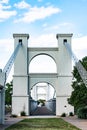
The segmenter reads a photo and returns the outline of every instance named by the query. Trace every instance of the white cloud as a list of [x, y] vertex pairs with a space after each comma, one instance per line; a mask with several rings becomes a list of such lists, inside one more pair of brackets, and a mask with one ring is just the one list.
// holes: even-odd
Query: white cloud
[[[5, 66], [8, 60], [12, 54], [14, 49], [14, 40], [12, 39], [0, 39], [0, 62], [1, 60], [0, 65], [0, 69], [2, 69], [2, 71]], [[7, 82], [9, 82], [13, 79], [12, 74], [13, 76], [13, 67], [10, 72], [9, 77], [8, 76]]]
[[45, 19], [45, 18], [57, 13], [61, 12], [62, 11], [58, 8], [53, 7], [51, 6], [45, 7], [41, 6], [43, 7], [31, 7], [29, 11], [23, 15], [23, 17], [15, 21], [16, 22], [23, 22], [30, 23], [36, 21], [36, 20]]
[[4, 4], [8, 4], [9, 0], [0, 0], [0, 3]]
[[47, 26], [43, 29], [45, 30], [58, 30], [59, 28], [59, 26], [57, 25], [53, 25], [55, 26], [48, 26], [50, 27]]
[[74, 24], [67, 22], [65, 22], [58, 25], [62, 26], [72, 26]]
[[42, 26], [43, 28], [44, 26], [44, 28], [48, 26], [47, 22], [46, 24], [45, 22]]
[[10, 5], [6, 6], [5, 6], [1, 4], [0, 5], [0, 10], [12, 8], [11, 7]]
[[14, 44], [13, 43], [13, 39], [0, 39], [0, 49], [7, 51], [13, 51]]
[[72, 42], [73, 42], [73, 49], [76, 50], [80, 50], [87, 49], [87, 36], [82, 36], [84, 37], [74, 38]]
[[72, 48], [74, 52], [74, 53], [78, 59], [82, 59], [83, 57], [87, 56], [87, 36], [82, 36], [84, 37], [74, 38], [72, 40]]
[[12, 16], [14, 16], [18, 13], [15, 11], [10, 11], [0, 10], [0, 20], [1, 22], [11, 17]]
[[3, 4], [8, 4], [9, 0], [4, 0], [0, 1], [0, 22], [2, 22], [11, 17], [16, 15], [18, 13], [14, 10], [9, 10], [7, 9], [11, 9], [11, 5], [5, 5]]
[[30, 5], [23, 0], [24, 1], [19, 2], [14, 4], [15, 7], [19, 9], [26, 9], [30, 7]]
[[52, 26], [43, 26], [45, 31], [52, 30], [58, 30], [59, 32], [63, 32], [63, 34], [65, 29], [67, 34], [67, 32], [71, 32], [72, 28], [73, 30], [74, 25], [73, 24], [68, 22], [64, 22], [64, 23], [57, 24]]
[[7, 62], [7, 61], [10, 57], [13, 51], [14, 46], [13, 41], [12, 39], [0, 39], [0, 62], [1, 60], [0, 64], [0, 68], [3, 68]]
[[31, 36], [30, 37], [29, 42], [29, 46], [34, 47], [57, 47], [57, 42], [56, 35], [51, 33], [49, 34], [43, 34], [35, 37]]

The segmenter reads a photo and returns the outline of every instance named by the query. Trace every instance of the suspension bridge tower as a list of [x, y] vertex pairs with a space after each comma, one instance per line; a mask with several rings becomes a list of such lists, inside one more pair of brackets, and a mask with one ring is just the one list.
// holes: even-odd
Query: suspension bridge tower
[[[71, 42], [72, 34], [57, 34], [58, 46], [59, 47], [48, 47], [40, 48], [42, 47], [36, 48], [37, 47], [32, 48], [28, 47], [28, 43], [29, 35], [27, 34], [13, 34], [14, 40], [14, 47], [16, 48], [17, 45], [20, 41], [22, 44], [22, 46], [18, 52], [18, 53], [14, 62], [14, 69], [13, 82], [13, 86], [12, 105], [12, 114], [14, 114], [19, 115], [21, 111], [25, 111], [28, 116], [30, 113], [30, 91], [32, 87], [33, 86], [37, 83], [43, 81], [50, 84], [55, 87], [56, 93], [56, 115], [60, 115], [65, 112], [65, 113], [69, 114], [69, 112], [73, 112], [73, 108], [72, 106], [68, 104], [67, 100], [70, 96], [72, 91], [71, 85], [72, 79], [72, 73], [71, 75], [72, 69], [72, 60], [64, 45], [64, 42], [67, 41], [70, 45], [71, 48]], [[32, 59], [36, 56], [41, 55], [39, 54], [44, 54], [49, 56], [55, 61], [57, 68], [57, 72], [55, 73], [44, 73], [46, 74], [40, 73], [29, 73], [29, 65]]]

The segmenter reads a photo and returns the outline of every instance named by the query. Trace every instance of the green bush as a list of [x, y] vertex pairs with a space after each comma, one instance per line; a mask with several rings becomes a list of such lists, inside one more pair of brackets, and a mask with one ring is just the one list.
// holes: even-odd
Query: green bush
[[61, 116], [62, 117], [66, 117], [66, 113], [62, 113]]
[[85, 119], [87, 119], [87, 105], [86, 107], [82, 107], [77, 110], [77, 114], [78, 118]]
[[16, 114], [12, 114], [10, 117], [16, 118], [18, 116]]
[[22, 116], [26, 116], [26, 112], [25, 111], [21, 111], [20, 115]]
[[74, 116], [73, 112], [71, 112], [70, 111], [69, 116]]
[[41, 99], [38, 100], [38, 106], [41, 102], [42, 106], [45, 106], [45, 100]]

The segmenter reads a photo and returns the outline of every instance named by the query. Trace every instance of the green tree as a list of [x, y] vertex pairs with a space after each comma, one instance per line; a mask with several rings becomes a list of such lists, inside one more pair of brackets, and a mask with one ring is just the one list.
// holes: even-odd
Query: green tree
[[[82, 107], [87, 106], [87, 89], [82, 80], [80, 76], [76, 67], [74, 66], [73, 74], [74, 80], [72, 83], [72, 86], [73, 90], [71, 94], [71, 96], [68, 100], [68, 103], [72, 105], [73, 107], [74, 105], [74, 107], [77, 112], [78, 108]], [[87, 56], [83, 58], [82, 61], [80, 61], [82, 65], [83, 65], [87, 72]]]
[[11, 101], [12, 97], [11, 99], [12, 92], [13, 82], [12, 80], [11, 82], [6, 84], [5, 93], [5, 104], [7, 105], [11, 105]]

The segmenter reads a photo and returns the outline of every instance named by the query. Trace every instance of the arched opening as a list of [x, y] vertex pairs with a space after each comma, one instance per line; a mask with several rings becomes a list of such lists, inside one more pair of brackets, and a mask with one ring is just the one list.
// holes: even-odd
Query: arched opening
[[44, 82], [40, 82], [36, 84], [32, 87], [32, 88], [30, 92], [31, 93], [30, 106], [31, 106], [30, 109], [31, 107], [30, 114], [33, 115], [55, 115], [56, 113], [56, 92], [54, 88], [50, 83]]
[[29, 65], [29, 73], [57, 73], [57, 67], [55, 62], [53, 58], [50, 56], [46, 54], [40, 54], [36, 56], [31, 60], [31, 61]]
[[41, 82], [36, 84], [32, 87], [31, 92], [31, 97], [35, 100], [37, 100], [42, 99], [46, 101], [56, 97], [55, 93], [55, 89], [54, 88], [51, 84], [45, 82]]

